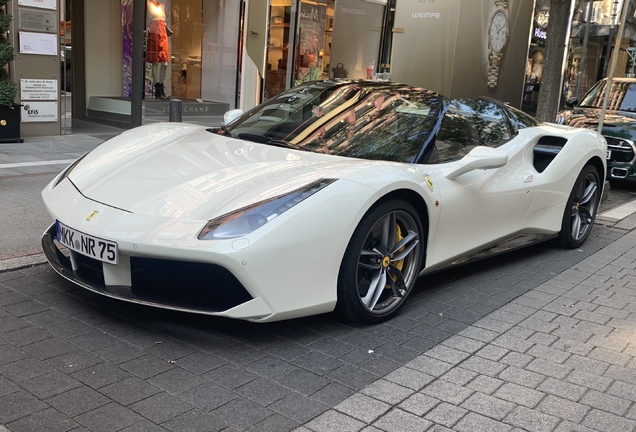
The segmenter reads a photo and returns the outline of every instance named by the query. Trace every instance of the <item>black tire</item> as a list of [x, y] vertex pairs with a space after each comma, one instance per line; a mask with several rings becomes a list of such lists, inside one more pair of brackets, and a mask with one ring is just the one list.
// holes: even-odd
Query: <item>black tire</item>
[[591, 165], [586, 165], [577, 178], [567, 202], [562, 221], [561, 230], [559, 234], [559, 241], [562, 246], [568, 248], [578, 248], [583, 244], [589, 235], [594, 224], [601, 197], [602, 185], [597, 169]]
[[423, 253], [423, 237], [425, 233], [417, 211], [406, 201], [398, 199], [382, 203], [369, 211], [362, 219], [355, 231], [347, 247], [340, 267], [338, 281], [338, 299], [336, 310], [348, 320], [370, 323], [378, 323], [393, 317], [404, 303], [414, 286], [421, 268]]

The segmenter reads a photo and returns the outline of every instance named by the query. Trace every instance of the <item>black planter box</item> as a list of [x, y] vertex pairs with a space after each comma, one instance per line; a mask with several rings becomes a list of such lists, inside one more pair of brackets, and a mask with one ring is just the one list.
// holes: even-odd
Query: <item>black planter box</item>
[[4, 106], [0, 106], [0, 143], [22, 143], [20, 127], [21, 127], [20, 104], [14, 104], [13, 107]]

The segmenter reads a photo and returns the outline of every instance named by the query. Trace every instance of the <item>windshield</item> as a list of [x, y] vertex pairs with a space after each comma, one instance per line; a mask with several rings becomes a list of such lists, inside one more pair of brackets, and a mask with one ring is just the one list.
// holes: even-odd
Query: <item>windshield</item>
[[428, 90], [392, 84], [373, 84], [353, 82], [335, 84], [329, 81], [320, 81], [298, 86], [265, 102], [229, 125], [226, 130], [233, 137], [275, 145], [282, 145], [313, 152], [367, 159], [407, 162], [414, 162], [427, 137], [440, 103], [440, 96]]
[[[608, 101], [607, 109], [621, 111], [636, 112], [636, 82], [612, 81], [611, 89]], [[580, 105], [582, 107], [602, 108], [603, 102], [605, 96], [607, 81], [604, 80], [597, 83], [585, 96]]]

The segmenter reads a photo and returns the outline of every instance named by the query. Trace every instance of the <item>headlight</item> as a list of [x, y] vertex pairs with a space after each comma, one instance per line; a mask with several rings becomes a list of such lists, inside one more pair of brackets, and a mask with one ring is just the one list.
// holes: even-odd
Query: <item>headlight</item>
[[54, 180], [53, 184], [53, 188], [55, 187], [67, 177], [73, 170], [90, 152], [87, 152], [84, 154], [72, 163], [61, 172]]
[[558, 113], [556, 119], [556, 123], [562, 125], [565, 123], [565, 114], [563, 113]]
[[335, 179], [321, 179], [290, 192], [251, 205], [234, 211], [209, 221], [197, 237], [201, 240], [228, 239], [240, 237], [249, 234], [293, 207], [299, 203], [335, 181]]

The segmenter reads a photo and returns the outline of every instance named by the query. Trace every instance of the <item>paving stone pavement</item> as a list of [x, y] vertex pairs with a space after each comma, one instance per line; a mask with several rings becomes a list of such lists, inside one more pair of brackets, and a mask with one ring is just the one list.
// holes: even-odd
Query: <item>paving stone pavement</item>
[[423, 278], [399, 317], [376, 326], [351, 325], [330, 314], [271, 324], [259, 324], [157, 310], [102, 297], [67, 283], [44, 264], [0, 273], [0, 424], [11, 431], [220, 431], [471, 430], [634, 430], [636, 411], [632, 402], [636, 397], [636, 343], [632, 331], [636, 309], [634, 299], [635, 233], [609, 226], [598, 225], [582, 249], [565, 250], [548, 243]]
[[[256, 324], [152, 309], [107, 299], [78, 288], [57, 276], [39, 257], [17, 247], [0, 249], [0, 432], [85, 431], [302, 431], [521, 431], [611, 431], [636, 430], [636, 370], [635, 239], [636, 215], [615, 223], [599, 222], [583, 248], [568, 251], [547, 243], [420, 279], [406, 307], [397, 318], [377, 326], [352, 325], [330, 314], [272, 324]], [[71, 158], [103, 141], [113, 131], [105, 130], [98, 134], [34, 140], [23, 147], [3, 147], [1, 164]], [[58, 171], [59, 167], [0, 169], [6, 183]], [[18, 195], [11, 202], [18, 203], [37, 216], [39, 202], [27, 203]], [[12, 214], [5, 201], [0, 217]]]
[[636, 428], [636, 231], [630, 233], [460, 331], [406, 364], [366, 387], [295, 431], [363, 430], [402, 431], [422, 430], [441, 431], [632, 431]]
[[635, 431], [636, 425], [636, 232], [631, 232], [620, 239], [494, 311], [382, 378], [372, 383], [295, 431], [468, 431]]

